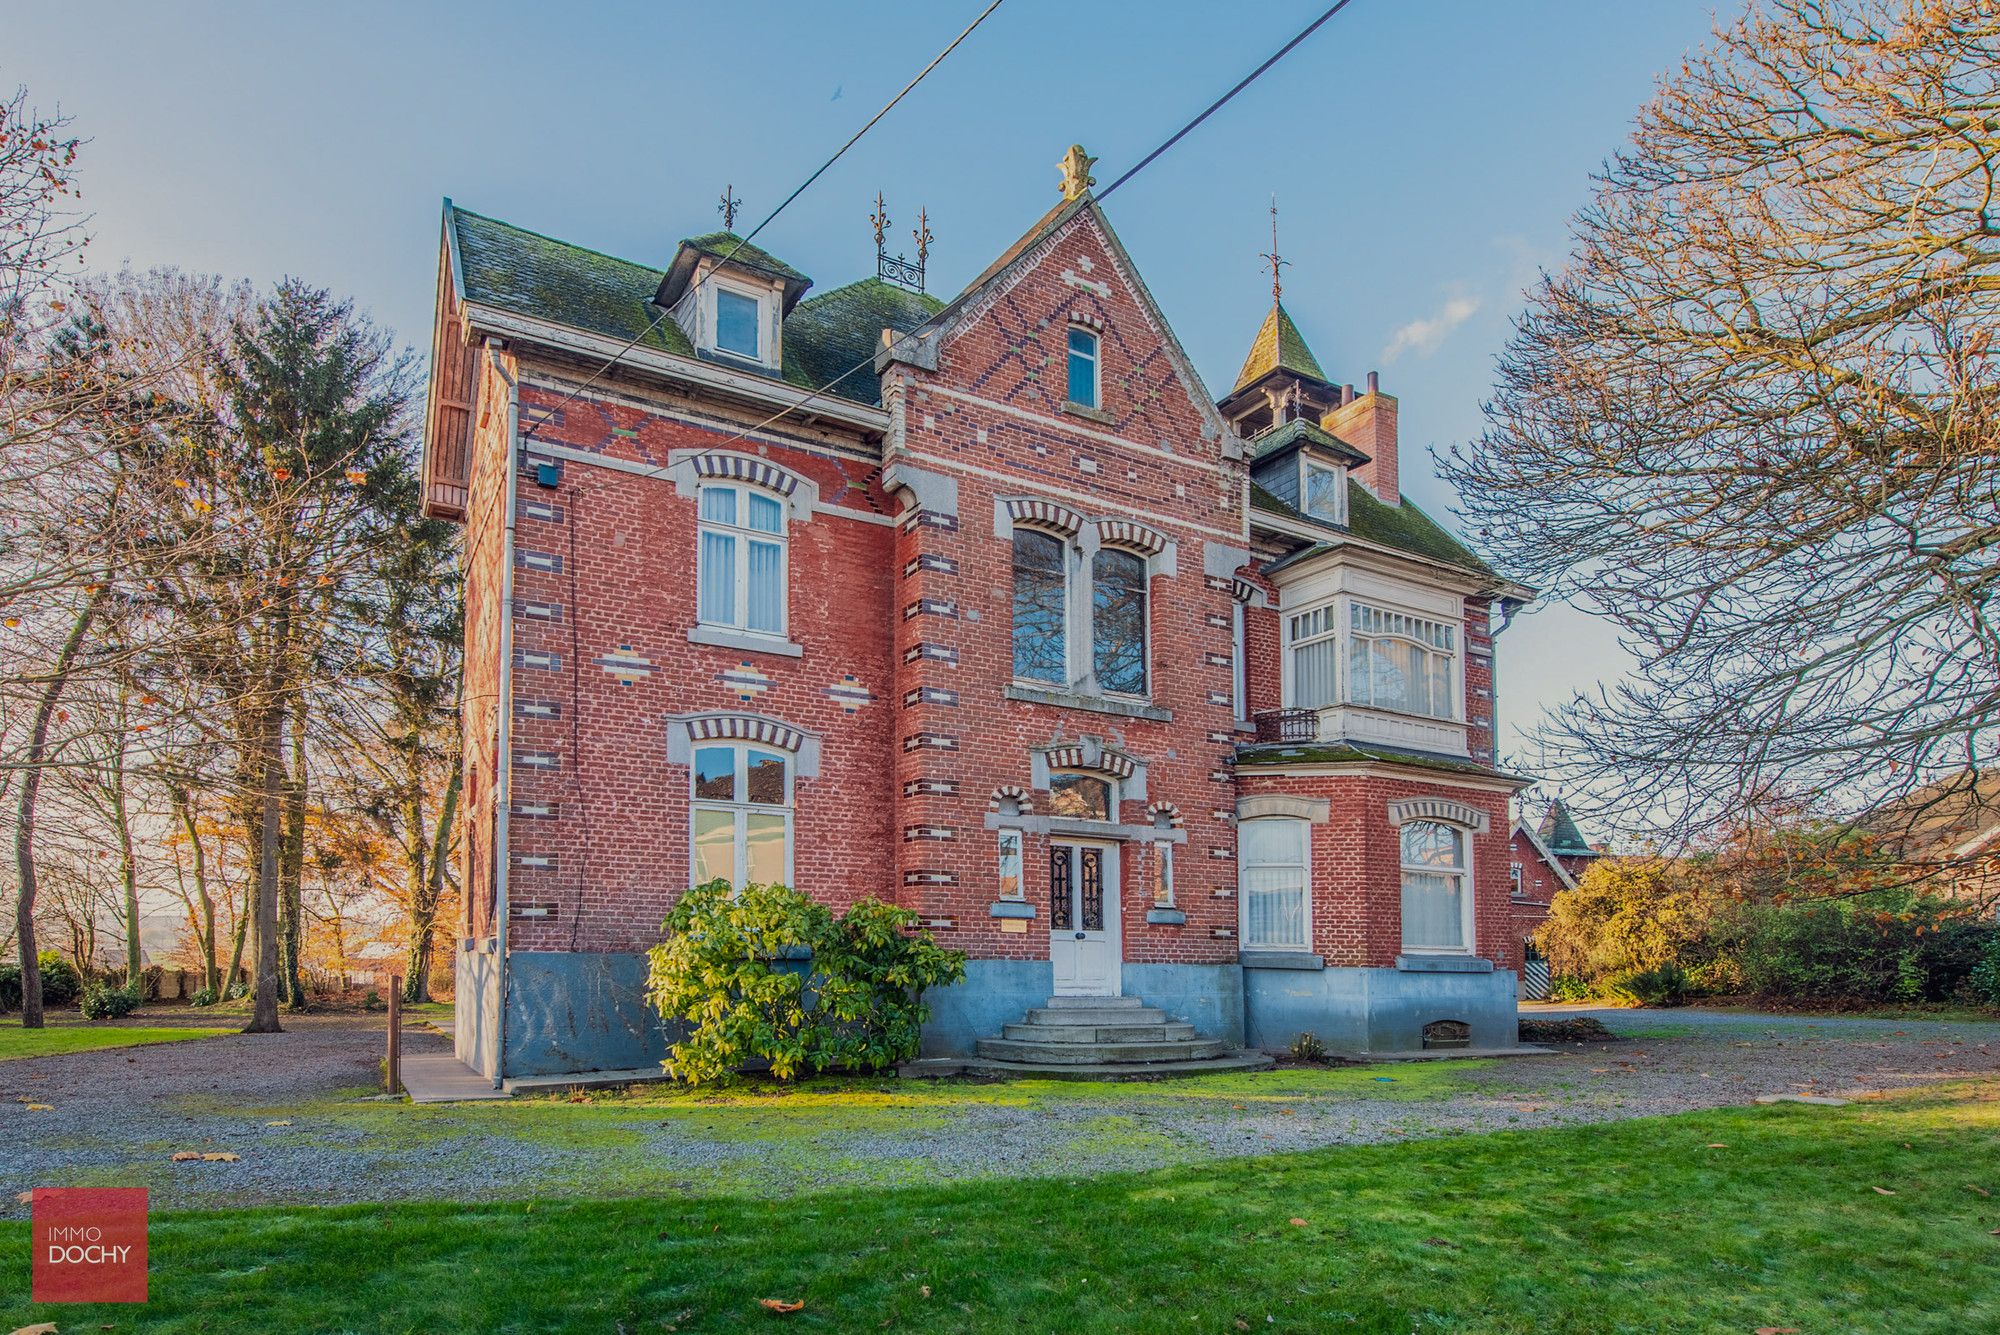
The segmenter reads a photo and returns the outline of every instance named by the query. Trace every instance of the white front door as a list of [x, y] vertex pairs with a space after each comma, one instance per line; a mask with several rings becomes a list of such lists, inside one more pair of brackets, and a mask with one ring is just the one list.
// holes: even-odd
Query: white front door
[[1119, 914], [1118, 850], [1116, 845], [1057, 841], [1050, 844], [1049, 885], [1051, 948], [1055, 995], [1120, 996], [1122, 950]]

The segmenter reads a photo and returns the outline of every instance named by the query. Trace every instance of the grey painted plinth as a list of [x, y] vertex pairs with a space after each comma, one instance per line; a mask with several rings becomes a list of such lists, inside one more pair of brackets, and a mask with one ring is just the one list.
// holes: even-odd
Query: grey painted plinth
[[664, 1023], [645, 1001], [646, 957], [638, 953], [514, 951], [508, 956], [505, 1076], [516, 1077], [657, 1067], [667, 1054], [670, 1040]]
[[1333, 1051], [1360, 1054], [1421, 1052], [1424, 1025], [1441, 1020], [1463, 1021], [1471, 1027], [1470, 1048], [1488, 1050], [1518, 1047], [1516, 976], [1510, 969], [1472, 972], [1332, 967], [1321, 969], [1243, 969], [1246, 1046], [1269, 1052], [1283, 1052], [1300, 1033], [1311, 1032]]
[[[1029, 1009], [1045, 1006], [1053, 991], [1053, 970], [1048, 960], [969, 960], [964, 983], [925, 994], [933, 1015], [923, 1030], [921, 1057], [972, 1056], [978, 1039], [1000, 1036], [1005, 1025], [1021, 1022]], [[1122, 995], [1163, 1011], [1170, 1021], [1192, 1024], [1197, 1034], [1235, 1048], [1243, 1046], [1244, 974], [1238, 965], [1153, 964], [1126, 962], [1122, 967]]]

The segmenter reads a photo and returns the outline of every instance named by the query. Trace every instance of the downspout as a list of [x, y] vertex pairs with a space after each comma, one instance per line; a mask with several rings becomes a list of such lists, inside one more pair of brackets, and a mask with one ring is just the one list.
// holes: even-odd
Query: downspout
[[1526, 604], [1522, 601], [1503, 597], [1497, 600], [1501, 613], [1499, 625], [1492, 625], [1489, 611], [1489, 641], [1491, 645], [1489, 660], [1489, 691], [1491, 698], [1491, 724], [1492, 752], [1488, 762], [1498, 768], [1499, 713], [1498, 708], [1498, 663], [1497, 640], [1510, 626], [1519, 609]]
[[517, 517], [517, 482], [519, 451], [519, 386], [500, 358], [501, 340], [488, 338], [485, 344], [491, 369], [507, 384], [506, 461], [504, 471], [505, 520], [502, 538], [499, 653], [498, 669], [495, 816], [493, 852], [496, 1001], [495, 1027], [496, 1059], [493, 1086], [501, 1089], [504, 1075], [509, 903], [511, 776], [511, 742], [514, 558]]

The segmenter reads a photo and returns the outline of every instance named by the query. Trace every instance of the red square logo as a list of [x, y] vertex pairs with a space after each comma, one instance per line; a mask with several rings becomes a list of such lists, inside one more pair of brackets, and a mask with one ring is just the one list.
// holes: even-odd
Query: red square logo
[[38, 1303], [147, 1302], [147, 1190], [142, 1188], [37, 1188], [32, 1195], [32, 1300]]

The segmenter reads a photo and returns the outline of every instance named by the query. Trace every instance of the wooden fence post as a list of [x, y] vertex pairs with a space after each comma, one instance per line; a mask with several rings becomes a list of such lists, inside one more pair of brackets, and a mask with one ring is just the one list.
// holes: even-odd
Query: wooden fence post
[[400, 1037], [401, 1003], [400, 998], [402, 979], [392, 973], [389, 977], [387, 1056], [385, 1075], [385, 1088], [388, 1093], [395, 1094], [403, 1092], [400, 1076]]

